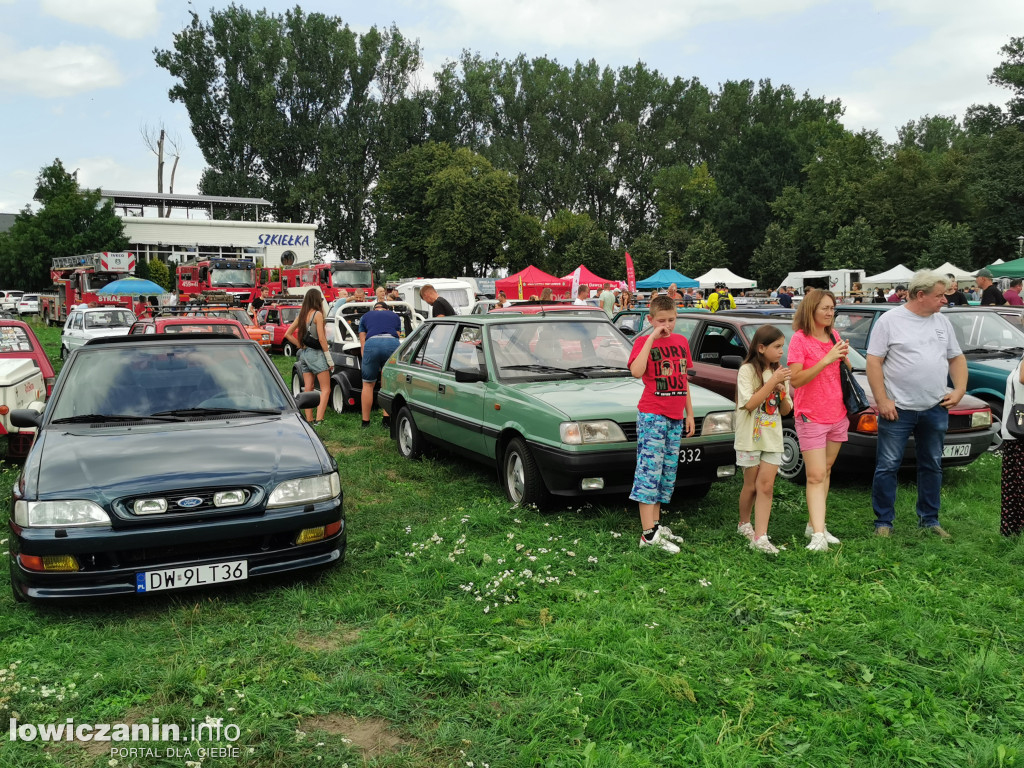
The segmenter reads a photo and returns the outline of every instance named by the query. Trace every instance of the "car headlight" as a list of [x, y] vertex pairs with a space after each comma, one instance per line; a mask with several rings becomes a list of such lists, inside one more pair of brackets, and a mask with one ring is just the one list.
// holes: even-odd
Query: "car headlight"
[[990, 426], [992, 423], [992, 415], [990, 410], [974, 411], [971, 416], [971, 428], [982, 428]]
[[625, 442], [626, 438], [621, 428], [616, 422], [609, 420], [595, 420], [593, 421], [580, 421], [564, 422], [560, 424], [560, 436], [563, 443], [574, 445], [602, 443]]
[[703, 436], [735, 432], [734, 423], [734, 412], [733, 411], [721, 412], [711, 413], [704, 417], [701, 432], [702, 437]]
[[20, 500], [15, 503], [14, 515], [15, 523], [23, 527], [65, 527], [106, 526], [110, 525], [110, 518], [106, 511], [91, 501], [81, 500], [40, 501], [34, 502]]
[[277, 486], [271, 494], [268, 503], [268, 507], [275, 507], [290, 506], [327, 500], [337, 497], [341, 491], [339, 474], [335, 472], [330, 474], [284, 481]]

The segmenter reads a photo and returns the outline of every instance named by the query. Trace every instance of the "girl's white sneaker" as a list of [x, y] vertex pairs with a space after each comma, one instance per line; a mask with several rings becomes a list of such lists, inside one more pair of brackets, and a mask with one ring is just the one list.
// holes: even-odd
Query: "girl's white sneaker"
[[824, 533], [813, 533], [807, 546], [806, 549], [814, 551], [828, 551], [829, 547], [829, 544]]
[[[828, 544], [839, 544], [840, 540], [830, 533], [826, 528], [823, 533], [825, 539]], [[809, 523], [805, 529], [805, 537], [809, 539], [813, 536], [814, 532], [812, 527]]]
[[737, 533], [745, 537], [750, 541], [754, 541], [755, 535], [752, 524], [748, 522], [737, 526]]
[[779, 550], [775, 545], [771, 543], [768, 536], [765, 535], [758, 539], [751, 538], [748, 546], [752, 549], [771, 554], [778, 554]]

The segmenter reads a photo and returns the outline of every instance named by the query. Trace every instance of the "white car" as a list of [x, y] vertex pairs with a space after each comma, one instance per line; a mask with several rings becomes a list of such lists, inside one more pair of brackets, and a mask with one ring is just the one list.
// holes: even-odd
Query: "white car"
[[15, 290], [0, 290], [0, 310], [6, 310], [12, 312], [16, 312], [18, 302], [23, 295], [23, 291]]
[[35, 294], [24, 294], [18, 299], [17, 306], [17, 311], [19, 315], [34, 314], [39, 314], [39, 296]]
[[62, 331], [60, 355], [62, 360], [73, 350], [84, 345], [88, 341], [95, 338], [115, 336], [126, 336], [137, 318], [129, 309], [114, 307], [74, 309], [69, 316]]

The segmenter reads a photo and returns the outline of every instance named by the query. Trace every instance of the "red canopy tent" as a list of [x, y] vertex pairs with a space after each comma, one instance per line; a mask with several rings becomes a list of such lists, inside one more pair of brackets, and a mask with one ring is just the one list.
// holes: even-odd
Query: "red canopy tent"
[[496, 281], [495, 291], [504, 291], [509, 299], [520, 299], [520, 285], [522, 285], [522, 298], [529, 299], [531, 295], [535, 294], [539, 297], [544, 288], [551, 288], [557, 298], [566, 298], [571, 290], [571, 280], [565, 280], [549, 274], [532, 265], [513, 275]]
[[[593, 290], [601, 290], [606, 282], [613, 287], [617, 286], [620, 281], [603, 279], [599, 277], [592, 272], [584, 265], [580, 265], [580, 285], [586, 285]], [[571, 284], [573, 279], [574, 270], [563, 278]]]

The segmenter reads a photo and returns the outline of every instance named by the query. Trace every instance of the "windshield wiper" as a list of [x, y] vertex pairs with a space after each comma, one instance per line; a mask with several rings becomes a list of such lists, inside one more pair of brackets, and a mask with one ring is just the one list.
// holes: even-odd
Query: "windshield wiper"
[[567, 369], [573, 372], [580, 372], [591, 371], [596, 372], [603, 371], [626, 372], [630, 372], [630, 368], [619, 366], [595, 365], [590, 365], [588, 366], [577, 366]]
[[193, 408], [177, 409], [157, 413], [153, 416], [164, 416], [181, 417], [238, 414], [280, 415], [283, 411], [275, 409], [240, 408], [218, 407], [212, 408], [198, 407]]
[[1015, 354], [1014, 350], [1018, 351], [1022, 348], [1009, 348], [1003, 349], [997, 348], [975, 347], [962, 350], [962, 354], [1004, 354], [1002, 353], [1011, 354]]
[[141, 421], [148, 420], [172, 422], [180, 420], [169, 414], [154, 414], [150, 415], [128, 414], [81, 414], [74, 416], [66, 417], [52, 420], [51, 424], [80, 423], [104, 423], [126, 421]]
[[532, 371], [540, 373], [566, 373], [579, 378], [587, 378], [585, 374], [573, 369], [568, 369], [539, 364], [530, 364], [526, 365], [520, 365], [500, 366], [500, 370], [521, 370]]

